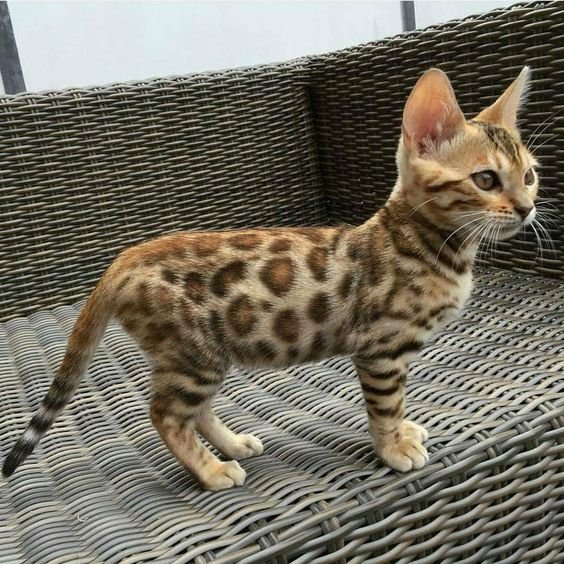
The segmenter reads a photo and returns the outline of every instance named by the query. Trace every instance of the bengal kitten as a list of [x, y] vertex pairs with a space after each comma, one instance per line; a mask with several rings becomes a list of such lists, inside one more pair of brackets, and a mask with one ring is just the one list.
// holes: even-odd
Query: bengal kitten
[[[153, 369], [150, 419], [170, 450], [206, 489], [217, 490], [242, 485], [247, 475], [236, 460], [262, 454], [263, 446], [257, 437], [231, 432], [214, 413], [211, 403], [231, 365], [281, 367], [343, 354], [352, 355], [362, 387], [375, 452], [382, 461], [400, 472], [422, 467], [429, 458], [423, 444], [428, 432], [421, 426], [404, 418], [407, 365], [432, 334], [457, 315], [469, 296], [472, 285], [472, 267], [481, 239], [506, 239], [533, 221], [538, 183], [535, 160], [521, 141], [516, 124], [516, 112], [528, 81], [529, 69], [525, 68], [502, 96], [474, 119], [465, 121], [446, 74], [433, 68], [420, 77], [405, 106], [397, 159], [399, 177], [385, 206], [362, 226], [262, 229], [202, 233], [181, 231], [124, 250], [106, 272], [78, 317], [61, 367], [34, 417], [4, 462], [3, 473], [7, 477], [25, 460], [71, 398], [100, 341], [111, 316], [117, 319], [148, 355]], [[221, 462], [201, 441], [198, 433], [230, 460]]]

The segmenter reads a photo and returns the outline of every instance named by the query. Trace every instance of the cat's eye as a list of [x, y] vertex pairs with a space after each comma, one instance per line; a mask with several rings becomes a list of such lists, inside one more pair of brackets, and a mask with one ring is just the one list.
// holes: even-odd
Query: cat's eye
[[534, 169], [531, 166], [526, 172], [524, 176], [524, 184], [527, 186], [531, 186], [535, 181], [536, 177]]
[[477, 187], [483, 190], [491, 190], [500, 186], [501, 184], [498, 175], [494, 171], [488, 170], [477, 172], [471, 175], [473, 181]]

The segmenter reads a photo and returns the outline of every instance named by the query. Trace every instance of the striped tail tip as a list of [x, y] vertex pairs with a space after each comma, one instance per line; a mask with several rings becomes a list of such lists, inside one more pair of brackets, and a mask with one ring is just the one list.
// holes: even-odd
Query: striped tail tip
[[2, 475], [6, 478], [10, 477], [15, 471], [25, 460], [31, 453], [36, 445], [25, 442], [20, 439], [12, 449], [4, 461], [2, 468]]

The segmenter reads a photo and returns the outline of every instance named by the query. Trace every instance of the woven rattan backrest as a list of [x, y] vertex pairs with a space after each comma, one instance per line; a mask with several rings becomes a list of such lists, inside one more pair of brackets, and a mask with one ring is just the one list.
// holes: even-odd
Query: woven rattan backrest
[[84, 297], [118, 250], [137, 241], [176, 229], [319, 224], [327, 219], [320, 181], [308, 92], [304, 84], [302, 67], [295, 64], [98, 88], [0, 98], [0, 320]]
[[564, 3], [542, 2], [506, 9], [352, 49], [286, 64], [96, 88], [0, 98], [0, 320], [83, 298], [118, 250], [135, 242], [177, 229], [316, 224], [332, 220], [359, 224], [387, 198], [395, 177], [394, 155], [404, 101], [420, 72], [433, 65], [448, 71], [463, 109], [469, 116], [496, 98], [526, 63], [533, 67], [534, 86], [522, 121], [525, 138], [536, 130], [533, 146], [542, 164], [542, 196], [552, 199], [554, 223], [547, 225], [556, 250], [539, 257], [537, 243], [531, 234], [500, 244], [489, 264], [549, 276], [564, 277], [564, 143], [564, 59], [562, 49], [564, 33]]
[[387, 198], [395, 179], [395, 153], [404, 103], [419, 74], [431, 66], [438, 66], [449, 74], [463, 110], [471, 116], [493, 101], [518, 74], [524, 64], [533, 67], [533, 83], [526, 110], [522, 112], [522, 129], [527, 140], [534, 131], [533, 145], [541, 162], [542, 196], [555, 200], [548, 205], [541, 204], [538, 210], [546, 210], [550, 204], [556, 223], [546, 225], [556, 248], [556, 253], [544, 252], [541, 260], [535, 238], [530, 227], [526, 237], [497, 244], [498, 249], [488, 263], [495, 266], [551, 276], [564, 277], [564, 2], [533, 2], [528, 5], [490, 12], [481, 16], [436, 27], [317, 58], [312, 65], [312, 97], [315, 109], [317, 140], [330, 213], [334, 219], [356, 224], [367, 218]]

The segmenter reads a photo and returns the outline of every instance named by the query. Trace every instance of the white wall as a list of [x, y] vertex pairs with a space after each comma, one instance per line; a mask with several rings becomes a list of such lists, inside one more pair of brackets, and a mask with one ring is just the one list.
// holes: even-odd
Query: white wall
[[444, 0], [415, 0], [415, 14], [417, 27], [421, 28], [441, 23], [453, 19], [459, 19], [468, 16], [478, 14], [501, 7], [505, 7], [517, 3], [518, 0], [452, 0], [448, 1]]
[[[27, 89], [31, 91], [113, 82], [279, 61], [304, 55], [325, 52], [397, 34], [402, 30], [400, 5], [398, 0], [380, 1], [335, 0], [329, 1], [290, 0], [226, 1], [61, 1], [45, 0], [41, 1], [12, 1], [8, 2]], [[508, 4], [508, 0], [465, 1], [415, 1], [417, 27], [421, 27]]]
[[329, 51], [401, 32], [401, 14], [398, 2], [331, 1], [317, 2], [308, 1], [170, 2], [114, 2], [8, 2], [26, 84], [28, 90], [50, 89], [185, 73], [284, 60], [304, 55]]

